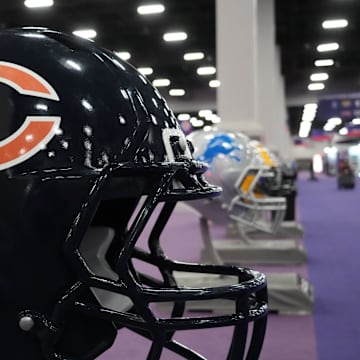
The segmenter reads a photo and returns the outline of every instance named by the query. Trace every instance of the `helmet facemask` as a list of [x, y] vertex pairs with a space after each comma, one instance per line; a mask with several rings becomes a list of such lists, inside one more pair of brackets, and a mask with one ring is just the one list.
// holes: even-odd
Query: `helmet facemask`
[[[256, 356], [260, 351], [265, 331], [267, 304], [266, 281], [262, 273], [242, 268], [182, 263], [167, 258], [160, 244], [160, 236], [178, 200], [212, 197], [220, 192], [218, 188], [210, 186], [201, 175], [207, 170], [203, 164], [185, 157], [180, 161], [170, 162], [161, 166], [138, 166], [131, 164], [106, 168], [88, 180], [87, 194], [77, 206], [80, 211], [61, 215], [65, 219], [74, 217], [64, 244], [63, 252], [69, 270], [67, 291], [52, 305], [51, 311], [34, 310], [30, 307], [22, 309], [18, 315], [19, 327], [37, 336], [45, 359], [66, 359], [74, 357], [83, 360], [93, 359], [111, 345], [116, 335], [115, 329], [125, 327], [153, 341], [148, 358], [159, 359], [163, 348], [167, 348], [187, 358], [202, 359], [200, 355], [171, 339], [177, 330], [208, 328], [233, 325], [235, 329], [229, 359], [238, 359], [245, 351], [245, 339], [239, 336], [248, 322], [254, 321], [252, 344], [248, 351]], [[238, 277], [238, 282], [218, 288], [194, 288], [178, 287], [173, 271], [219, 274]], [[199, 317], [184, 316], [186, 301], [208, 300], [222, 297], [234, 302], [234, 313], [219, 316], [213, 315]], [[38, 181], [40, 185], [57, 186], [52, 190], [61, 189], [53, 180], [60, 178], [70, 183], [79, 181], [75, 175], [62, 171], [53, 173]], [[148, 251], [138, 248], [137, 243], [153, 214], [156, 220], [148, 239]], [[159, 317], [149, 306], [160, 302], [170, 302], [174, 305], [169, 317]], [[144, 271], [138, 270], [134, 264], [135, 260], [157, 267], [161, 278], [154, 278]], [[80, 350], [77, 344], [80, 340], [84, 343]], [[162, 207], [158, 214], [155, 210], [158, 205]], [[100, 343], [96, 341], [97, 336], [103, 339]]]
[[270, 233], [275, 233], [283, 221], [286, 209], [286, 200], [282, 197], [272, 196], [272, 185], [275, 179], [276, 174], [270, 167], [253, 167], [250, 165], [244, 169], [244, 172], [240, 175], [235, 183], [235, 190], [237, 194], [231, 201], [228, 210], [229, 217], [233, 220], [237, 221], [247, 226]]

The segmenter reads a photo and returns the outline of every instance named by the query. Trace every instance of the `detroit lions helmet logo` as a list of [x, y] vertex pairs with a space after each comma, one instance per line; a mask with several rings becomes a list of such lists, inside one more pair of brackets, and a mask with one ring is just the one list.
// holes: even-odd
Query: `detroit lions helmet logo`
[[238, 144], [234, 138], [226, 134], [218, 134], [213, 137], [207, 144], [205, 151], [198, 158], [198, 160], [208, 163], [210, 168], [215, 158], [220, 155], [228, 155], [232, 159], [238, 162], [242, 161], [241, 160], [241, 156], [242, 146]]

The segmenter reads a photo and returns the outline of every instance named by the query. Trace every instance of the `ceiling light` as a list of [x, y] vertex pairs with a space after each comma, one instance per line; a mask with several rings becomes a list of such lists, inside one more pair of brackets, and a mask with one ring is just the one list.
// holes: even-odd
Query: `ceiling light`
[[206, 117], [212, 114], [213, 113], [212, 110], [204, 109], [202, 111], [201, 109], [198, 113], [199, 116], [202, 117]]
[[309, 104], [305, 104], [304, 107], [302, 116], [301, 120], [304, 121], [313, 121], [315, 118], [317, 108], [317, 104], [313, 103], [307, 103]]
[[314, 109], [316, 110], [318, 106], [316, 103], [307, 103], [304, 105], [304, 109]]
[[301, 137], [303, 138], [308, 136], [312, 126], [311, 122], [301, 122], [300, 124], [299, 133], [299, 137]]
[[184, 113], [180, 114], [177, 117], [178, 120], [181, 121], [186, 121], [190, 120], [190, 114]]
[[329, 20], [323, 21], [322, 26], [325, 30], [326, 29], [343, 28], [347, 26], [348, 25], [348, 21], [345, 19], [336, 19], [332, 20]]
[[29, 8], [50, 7], [53, 6], [54, 3], [53, 0], [25, 0], [24, 3], [25, 6]]
[[308, 90], [312, 91], [323, 90], [325, 87], [326, 86], [322, 83], [312, 83], [308, 85]]
[[164, 5], [160, 4], [152, 4], [150, 5], [146, 5], [138, 6], [137, 11], [140, 15], [145, 15], [156, 14], [164, 12], [165, 8]]
[[187, 34], [184, 32], [173, 32], [169, 33], [165, 33], [163, 36], [163, 39], [168, 42], [177, 41], [182, 41], [187, 39]]
[[151, 75], [153, 73], [153, 69], [150, 67], [141, 67], [137, 69], [141, 74], [146, 75]]
[[319, 59], [314, 61], [314, 65], [317, 67], [328, 66], [333, 66], [334, 64], [334, 60], [332, 59]]
[[314, 117], [315, 119], [316, 111], [307, 111], [305, 109], [302, 115], [302, 120], [305, 121], [313, 121]]
[[315, 114], [308, 114], [304, 113], [302, 116], [302, 121], [308, 122], [312, 122], [314, 120], [315, 116]]
[[207, 132], [212, 130], [212, 126], [211, 125], [207, 125], [203, 127], [203, 131]]
[[123, 60], [125, 60], [125, 61], [130, 59], [131, 58], [131, 54], [129, 52], [125, 51], [118, 51], [114, 53]]
[[212, 80], [209, 82], [209, 86], [213, 88], [216, 88], [220, 86], [220, 81], [218, 80]]
[[329, 77], [327, 73], [315, 73], [310, 76], [310, 80], [315, 82], [318, 81], [323, 81], [328, 79]]
[[316, 114], [317, 109], [313, 108], [304, 108], [303, 110], [303, 114]]
[[97, 34], [95, 30], [91, 29], [82, 29], [84, 30], [79, 30], [73, 31], [73, 34], [80, 37], [84, 38], [89, 39], [95, 38]]
[[309, 122], [302, 122], [301, 121], [300, 126], [301, 129], [309, 131], [311, 128], [312, 124]]
[[341, 118], [337, 117], [332, 117], [334, 118], [330, 118], [327, 120], [327, 124], [331, 124], [337, 126], [335, 125], [340, 125], [342, 122]]
[[326, 131], [332, 131], [336, 125], [334, 125], [330, 123], [326, 123], [323, 127], [323, 130]]
[[205, 57], [204, 53], [200, 52], [191, 52], [193, 53], [188, 53], [184, 54], [184, 60], [188, 61], [199, 60], [203, 59]]
[[152, 82], [153, 86], [158, 87], [165, 87], [170, 85], [170, 80], [168, 79], [156, 79]]
[[317, 51], [320, 52], [324, 52], [338, 50], [339, 48], [339, 44], [334, 42], [335, 43], [329, 43], [321, 44], [317, 46]]
[[172, 96], [184, 96], [185, 94], [185, 90], [183, 89], [173, 89], [169, 90], [169, 95]]
[[196, 118], [197, 117], [192, 117], [190, 120], [190, 121], [192, 125], [192, 126], [196, 127], [200, 127], [204, 125], [204, 121]]
[[342, 128], [338, 131], [340, 135], [347, 135], [348, 133], [348, 129], [345, 127]]
[[210, 119], [212, 123], [217, 124], [215, 123], [220, 123], [221, 121], [221, 119], [218, 115], [214, 114], [210, 117], [212, 118]]
[[317, 110], [317, 108], [308, 107], [304, 107], [303, 112], [303, 114], [315, 114]]
[[220, 119], [218, 115], [213, 113], [209, 114], [208, 113], [205, 117], [206, 120], [209, 121], [214, 122], [212, 123], [220, 122]]
[[199, 67], [197, 70], [197, 74], [200, 75], [211, 75], [216, 73], [216, 68], [211, 66], [207, 67]]

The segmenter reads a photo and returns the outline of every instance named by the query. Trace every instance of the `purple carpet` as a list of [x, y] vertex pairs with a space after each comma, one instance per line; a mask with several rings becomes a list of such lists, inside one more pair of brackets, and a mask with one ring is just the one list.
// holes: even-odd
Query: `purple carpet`
[[318, 182], [299, 179], [299, 189], [298, 204], [301, 215], [301, 220], [306, 232], [304, 239], [309, 258], [308, 266], [310, 279], [315, 289], [315, 302], [314, 315], [318, 354], [318, 360], [360, 360], [360, 309], [358, 301], [360, 296], [360, 263], [359, 259], [360, 249], [359, 237], [360, 231], [360, 181], [354, 190], [337, 190], [335, 178], [321, 177]]
[[[261, 360], [317, 360], [316, 353], [315, 331], [312, 316], [284, 316], [270, 315], [268, 324], [268, 328], [262, 353]], [[198, 220], [198, 216], [190, 211], [180, 207], [175, 212], [162, 237], [162, 242], [168, 256], [179, 260], [198, 261], [202, 245]], [[225, 360], [231, 336], [231, 328], [221, 328], [219, 329], [211, 329], [179, 332], [175, 338], [198, 351], [209, 360]], [[146, 340], [126, 330], [120, 330], [114, 346], [98, 359], [103, 360], [117, 360], [121, 359], [132, 360], [145, 360], [150, 343]], [[161, 359], [168, 360], [178, 360], [183, 359], [165, 350]], [[295, 267], [302, 275], [307, 274], [306, 266]], [[275, 267], [276, 271], [289, 271], [289, 267]], [[290, 270], [296, 269], [292, 266]]]

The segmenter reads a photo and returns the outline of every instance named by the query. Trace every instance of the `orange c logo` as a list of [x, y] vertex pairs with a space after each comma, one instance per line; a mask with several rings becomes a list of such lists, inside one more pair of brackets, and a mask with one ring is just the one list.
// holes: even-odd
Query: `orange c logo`
[[[61, 119], [59, 116], [26, 116], [25, 120], [18, 130], [5, 139], [0, 141], [0, 170], [8, 168], [20, 163], [26, 160], [34, 155], [44, 147], [52, 138], [59, 127]], [[34, 72], [22, 66], [12, 63], [0, 61], [0, 83], [3, 83], [11, 87], [21, 94], [58, 101], [60, 100], [54, 88], [43, 78]]]

